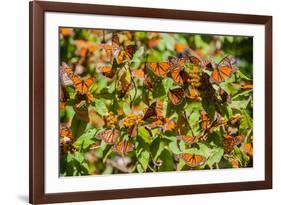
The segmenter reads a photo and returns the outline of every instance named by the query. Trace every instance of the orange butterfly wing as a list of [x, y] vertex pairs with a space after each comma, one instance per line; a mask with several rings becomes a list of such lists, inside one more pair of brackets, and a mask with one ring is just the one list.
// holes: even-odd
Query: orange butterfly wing
[[173, 103], [171, 104], [178, 105], [183, 101], [184, 93], [183, 89], [181, 88], [175, 88], [177, 89], [169, 90], [168, 95], [169, 100]]
[[232, 74], [237, 71], [237, 68], [233, 66], [233, 65], [235, 61], [234, 57], [228, 56], [224, 58], [223, 58], [219, 64], [218, 64], [217, 68], [215, 68], [211, 75], [210, 80], [211, 83], [215, 83], [218, 84], [226, 80], [231, 77]]
[[161, 62], [159, 63], [149, 63], [147, 64], [150, 69], [158, 76], [160, 77], [164, 77], [166, 74], [170, 69], [170, 64], [167, 62]]
[[165, 118], [164, 117], [163, 110], [164, 105], [164, 101], [159, 99], [156, 100], [155, 112], [157, 117], [161, 119]]
[[115, 144], [120, 135], [121, 134], [119, 130], [113, 129], [109, 129], [111, 130], [106, 130], [102, 132], [97, 134], [96, 137], [96, 138], [104, 141], [109, 144]]
[[156, 110], [155, 112], [156, 102], [155, 102], [151, 104], [148, 108], [144, 110], [144, 115], [142, 119], [142, 120], [146, 120], [154, 116], [156, 116]]
[[232, 152], [235, 146], [239, 145], [243, 140], [243, 136], [241, 135], [236, 136], [226, 135], [228, 136], [224, 136], [223, 145], [225, 154], [226, 152], [227, 154]]
[[143, 69], [134, 69], [136, 70], [132, 70], [132, 76], [135, 77], [140, 78], [138, 79], [144, 80], [145, 78], [145, 74]]
[[136, 51], [137, 48], [136, 45], [129, 45], [125, 47], [125, 52], [128, 59], [132, 59], [133, 56]]
[[194, 155], [187, 153], [182, 153], [184, 154], [180, 154], [179, 153], [178, 158], [183, 159], [188, 166], [194, 168], [192, 167], [196, 167], [205, 163], [206, 162], [206, 158], [200, 155], [195, 155], [194, 153]]
[[117, 153], [121, 155], [125, 155], [130, 152], [133, 151], [134, 147], [133, 144], [127, 141], [121, 141], [119, 142], [113, 146], [112, 150]]
[[187, 144], [190, 145], [194, 143], [195, 142], [195, 138], [192, 136], [182, 135], [180, 135], [176, 137], [177, 139], [182, 140]]
[[104, 66], [98, 69], [101, 74], [110, 79], [112, 79], [114, 77], [115, 73], [112, 68], [113, 67], [106, 66]]
[[194, 56], [188, 56], [188, 60], [193, 64], [197, 66], [199, 66], [201, 64], [201, 60], [198, 58]]
[[170, 73], [171, 76], [175, 83], [183, 85], [183, 84], [187, 82], [188, 78], [188, 75], [185, 70], [184, 70], [180, 68], [174, 68]]
[[204, 111], [202, 111], [201, 114], [201, 128], [205, 130], [209, 129], [210, 127], [211, 122], [206, 112]]
[[195, 100], [200, 101], [201, 99], [199, 91], [195, 88], [193, 87], [189, 87], [188, 90], [186, 90], [185, 94], [187, 98], [192, 99], [190, 100]]

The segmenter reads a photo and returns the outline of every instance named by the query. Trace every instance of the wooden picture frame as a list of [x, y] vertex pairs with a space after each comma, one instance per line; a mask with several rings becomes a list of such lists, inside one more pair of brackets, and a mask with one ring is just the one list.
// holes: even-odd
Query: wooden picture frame
[[[272, 17], [268, 16], [222, 13], [191, 11], [175, 10], [110, 6], [86, 4], [34, 1], [29, 3], [30, 36], [29, 34], [30, 55], [30, 71], [29, 90], [30, 94], [29, 101], [30, 128], [29, 159], [29, 201], [33, 204], [65, 202], [97, 200], [161, 196], [189, 194], [219, 192], [240, 191], [245, 190], [272, 189]], [[265, 152], [265, 180], [261, 181], [239, 182], [227, 183], [173, 186], [142, 188], [95, 191], [68, 192], [66, 193], [45, 193], [45, 183], [44, 158], [45, 154], [44, 139], [46, 127], [45, 126], [45, 93], [45, 62], [44, 55], [45, 49], [44, 40], [44, 21], [46, 12], [62, 12], [80, 14], [90, 14], [120, 16], [147, 18], [187, 20], [214, 22], [256, 24], [265, 26], [265, 48], [264, 52], [265, 58], [265, 77], [265, 142], [264, 146]]]

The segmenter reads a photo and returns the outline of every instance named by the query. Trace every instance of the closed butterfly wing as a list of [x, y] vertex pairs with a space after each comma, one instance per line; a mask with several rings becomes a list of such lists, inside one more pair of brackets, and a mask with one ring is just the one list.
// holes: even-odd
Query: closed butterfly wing
[[172, 69], [170, 73], [171, 77], [177, 85], [178, 84], [183, 85], [183, 84], [187, 83], [188, 77], [188, 76], [187, 72], [183, 69], [177, 67], [177, 68]]
[[98, 69], [101, 74], [106, 77], [110, 79], [112, 79], [114, 77], [115, 73], [113, 68], [109, 66], [104, 66], [102, 67], [101, 67]]
[[189, 88], [185, 90], [185, 95], [188, 99], [193, 100], [200, 101], [202, 100], [200, 96], [200, 94], [198, 90], [198, 89], [195, 88], [191, 86]]
[[164, 117], [163, 108], [164, 110], [164, 101], [159, 99], [157, 99], [156, 102], [155, 111], [156, 115], [159, 119], [163, 119]]
[[155, 110], [156, 106], [156, 102], [155, 102], [151, 104], [148, 108], [144, 110], [144, 114], [142, 120], [146, 120], [154, 116], [156, 116], [156, 112]]
[[170, 68], [170, 64], [167, 62], [162, 62], [158, 63], [147, 63], [148, 68], [152, 70], [156, 76], [157, 75], [159, 77], [165, 77], [167, 73], [168, 71], [169, 73]]
[[135, 124], [131, 126], [128, 131], [128, 136], [132, 137], [136, 137], [138, 133], [138, 126], [139, 125]]
[[145, 73], [143, 69], [134, 69], [136, 70], [132, 70], [132, 76], [137, 78], [141, 80], [144, 80], [145, 78]]
[[125, 97], [129, 90], [130, 90], [131, 86], [131, 81], [130, 83], [127, 79], [126, 81], [126, 78], [122, 76], [119, 82], [120, 88], [118, 95], [119, 98], [121, 98]]
[[201, 127], [203, 130], [207, 130], [209, 129], [211, 125], [211, 121], [208, 116], [206, 112], [204, 111], [202, 111], [201, 114]]
[[185, 135], [180, 135], [176, 137], [178, 140], [183, 140], [186, 144], [190, 145], [194, 143], [195, 143], [195, 138], [193, 136]]
[[176, 125], [176, 124], [173, 119], [169, 118], [164, 118], [163, 121], [164, 121], [164, 125], [163, 128], [164, 132], [169, 131], [173, 131], [175, 129]]
[[60, 129], [60, 137], [63, 138], [68, 138], [68, 140], [72, 140], [73, 136], [71, 129], [66, 126], [61, 126]]
[[121, 134], [119, 130], [115, 129], [109, 129], [97, 134], [96, 137], [98, 139], [102, 140], [107, 143], [110, 144], [115, 144], [120, 136], [120, 134]]
[[184, 96], [184, 90], [181, 88], [177, 88], [173, 89], [172, 90], [170, 89], [168, 93], [168, 97], [171, 103], [175, 105], [178, 105], [182, 103]]
[[137, 49], [137, 46], [135, 45], [129, 45], [125, 47], [125, 50], [126, 56], [130, 61], [133, 57], [133, 56], [135, 53]]
[[188, 61], [194, 65], [199, 66], [201, 66], [201, 62], [203, 62], [198, 58], [194, 56], [188, 56]]
[[134, 147], [133, 144], [127, 141], [121, 141], [117, 143], [113, 146], [112, 150], [114, 151], [114, 152], [119, 154], [123, 156], [124, 155], [125, 155], [130, 152], [133, 151]]
[[145, 87], [151, 91], [152, 92], [154, 87], [151, 79], [148, 75], [146, 75], [143, 83]]

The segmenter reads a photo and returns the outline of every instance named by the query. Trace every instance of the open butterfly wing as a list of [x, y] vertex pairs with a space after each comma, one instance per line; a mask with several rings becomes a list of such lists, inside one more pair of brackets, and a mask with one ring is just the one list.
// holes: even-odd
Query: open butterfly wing
[[120, 131], [115, 129], [109, 129], [111, 130], [106, 130], [102, 132], [97, 134], [96, 137], [98, 139], [102, 140], [107, 143], [110, 144], [115, 144], [120, 135]]
[[170, 64], [167, 62], [162, 62], [158, 63], [147, 63], [148, 68], [150, 68], [154, 73], [155, 74], [159, 77], [163, 77], [167, 75], [165, 74], [169, 71], [170, 67]]

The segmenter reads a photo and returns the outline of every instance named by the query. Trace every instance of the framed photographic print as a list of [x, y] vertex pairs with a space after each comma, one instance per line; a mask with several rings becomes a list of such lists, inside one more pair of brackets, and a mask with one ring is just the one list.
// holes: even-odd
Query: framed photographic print
[[158, 196], [263, 189], [272, 188], [272, 16], [249, 15], [143, 8], [35, 1], [30, 3], [30, 203], [48, 203]]

